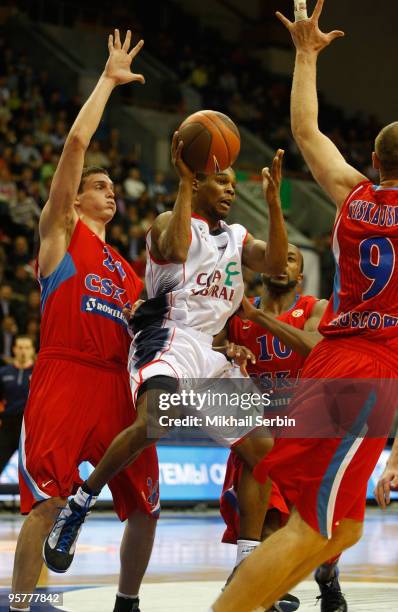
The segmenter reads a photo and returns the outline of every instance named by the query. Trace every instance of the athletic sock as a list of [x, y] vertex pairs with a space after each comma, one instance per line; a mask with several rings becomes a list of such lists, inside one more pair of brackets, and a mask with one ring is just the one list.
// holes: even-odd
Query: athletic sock
[[74, 503], [82, 507], [87, 507], [91, 508], [96, 502], [99, 493], [95, 494], [87, 487], [85, 482], [77, 491], [73, 498]]
[[118, 592], [116, 596], [115, 604], [113, 612], [134, 612], [139, 609], [139, 599], [138, 595], [133, 596], [125, 594]]
[[239, 539], [237, 541], [237, 554], [235, 567], [237, 567], [254, 549], [258, 547], [261, 542], [257, 540]]
[[17, 608], [10, 606], [9, 609], [10, 612], [15, 612], [13, 611], [20, 612], [30, 612], [31, 609], [30, 606], [25, 608]]
[[329, 582], [336, 577], [336, 571], [337, 561], [330, 563], [325, 563], [320, 565], [316, 573], [316, 577], [317, 581], [324, 584]]
[[93, 496], [96, 497], [97, 497], [100, 495], [101, 491], [95, 491], [91, 489], [88, 485], [87, 481], [84, 481], [82, 485], [81, 484], [81, 488], [83, 492]]

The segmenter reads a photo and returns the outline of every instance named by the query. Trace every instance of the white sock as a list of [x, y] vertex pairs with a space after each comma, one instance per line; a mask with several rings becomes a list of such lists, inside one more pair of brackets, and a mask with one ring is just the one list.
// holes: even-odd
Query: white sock
[[139, 598], [139, 594], [133, 595], [129, 595], [122, 593], [119, 590], [117, 593], [117, 597], [120, 597], [126, 599], [137, 599]]
[[80, 486], [73, 498], [73, 501], [80, 506], [83, 507], [87, 506], [91, 508], [96, 502], [97, 498], [97, 496], [93, 496], [83, 491], [81, 487]]
[[31, 609], [30, 606], [25, 608], [16, 608], [10, 605], [9, 609], [10, 611], [25, 612], [30, 612]]
[[261, 542], [259, 541], [253, 540], [237, 539], [237, 553], [236, 562], [235, 566], [238, 566]]

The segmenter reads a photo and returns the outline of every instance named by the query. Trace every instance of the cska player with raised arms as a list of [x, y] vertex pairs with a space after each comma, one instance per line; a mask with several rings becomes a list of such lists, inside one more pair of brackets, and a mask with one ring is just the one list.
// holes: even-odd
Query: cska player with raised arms
[[[291, 416], [310, 414], [326, 414], [331, 388], [347, 389], [356, 409], [355, 421], [347, 424], [347, 393], [336, 395], [333, 407], [343, 424], [341, 437], [305, 438], [297, 440], [279, 437], [268, 459], [254, 471], [259, 479], [271, 477], [280, 485], [288, 500], [295, 508], [287, 525], [264, 542], [241, 564], [227, 588], [213, 605], [213, 612], [248, 612], [261, 605], [267, 609], [284, 593], [296, 585], [320, 564], [356, 543], [361, 536], [365, 510], [367, 484], [387, 439], [396, 408], [396, 385], [394, 381], [398, 376], [398, 269], [396, 264], [398, 246], [398, 122], [387, 126], [376, 137], [373, 165], [380, 171], [380, 185], [375, 185], [347, 163], [332, 141], [319, 130], [316, 79], [318, 54], [343, 32], [322, 33], [318, 24], [324, 0], [318, 0], [312, 16], [292, 23], [278, 12], [278, 17], [289, 30], [296, 48], [296, 61], [292, 88], [291, 115], [293, 135], [314, 177], [336, 204], [337, 214], [332, 243], [336, 264], [334, 292], [319, 327], [324, 339], [313, 349], [303, 369], [302, 378], [310, 379], [315, 394], [296, 393]], [[333, 379], [328, 385], [324, 379]]]
[[[103, 73], [91, 95], [79, 113], [68, 135], [40, 221], [40, 249], [38, 257], [38, 277], [41, 288], [41, 347], [32, 378], [30, 394], [22, 428], [19, 465], [20, 471], [21, 512], [29, 515], [18, 538], [13, 575], [13, 593], [33, 593], [41, 571], [43, 542], [60, 508], [80, 484], [78, 465], [85, 459], [96, 465], [116, 434], [130, 425], [134, 418], [127, 369], [127, 362], [130, 340], [121, 311], [135, 302], [143, 286], [128, 263], [111, 247], [105, 243], [105, 228], [116, 212], [113, 183], [105, 170], [93, 167], [83, 170], [85, 153], [98, 126], [110, 95], [116, 86], [137, 81], [144, 82], [143, 76], [131, 73], [131, 62], [142, 47], [143, 40], [130, 51], [131, 33], [127, 32], [124, 44], [120, 40], [119, 30], [109, 37], [109, 57]], [[127, 521], [121, 548], [121, 570], [115, 612], [139, 611], [138, 591], [151, 553], [159, 508], [157, 491], [158, 467], [155, 448], [145, 450], [132, 468], [123, 471], [109, 483], [118, 517]], [[12, 609], [27, 609], [25, 603], [14, 602]], [[70, 534], [66, 532], [63, 537], [68, 541]]]
[[[288, 261], [284, 274], [274, 277], [262, 275], [263, 293], [250, 301], [244, 298], [242, 311], [229, 320], [226, 327], [213, 341], [217, 346], [227, 340], [228, 351], [264, 389], [273, 389], [273, 404], [283, 411], [283, 406], [288, 406], [296, 383], [300, 376], [307, 357], [322, 338], [318, 331], [319, 324], [327, 305], [327, 301], [301, 294], [300, 289], [303, 278], [304, 262], [302, 252], [295, 246], [290, 244], [288, 248]], [[229, 457], [220, 505], [221, 514], [226, 524], [222, 542], [237, 544], [237, 555], [235, 568], [267, 537], [286, 523], [290, 510], [277, 485], [273, 482], [264, 524], [256, 541], [245, 541], [240, 538], [240, 515], [237, 503], [237, 494], [242, 465], [239, 457], [231, 453]], [[341, 606], [345, 605], [336, 570], [336, 558], [318, 568], [315, 577], [321, 589], [321, 612], [335, 612], [337, 604]], [[291, 594], [284, 594], [274, 605], [272, 609], [290, 612], [299, 607], [299, 600]]]

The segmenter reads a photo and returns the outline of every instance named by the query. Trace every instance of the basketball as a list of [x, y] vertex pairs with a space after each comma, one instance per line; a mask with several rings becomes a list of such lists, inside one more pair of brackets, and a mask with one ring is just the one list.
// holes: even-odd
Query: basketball
[[228, 116], [220, 112], [209, 110], [203, 110], [190, 115], [181, 125], [178, 130], [180, 137], [184, 144], [182, 152], [182, 157], [185, 163], [194, 171], [210, 174], [222, 171], [231, 166], [237, 158], [240, 148], [240, 136], [238, 128]]

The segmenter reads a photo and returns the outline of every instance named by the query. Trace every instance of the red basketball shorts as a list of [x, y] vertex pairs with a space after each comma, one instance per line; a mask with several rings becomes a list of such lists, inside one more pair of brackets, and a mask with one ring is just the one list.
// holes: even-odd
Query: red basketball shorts
[[[129, 386], [128, 372], [122, 367], [93, 367], [83, 361], [39, 357], [32, 376], [29, 399], [26, 407], [21, 435], [19, 458], [19, 477], [21, 497], [21, 513], [27, 514], [36, 503], [55, 496], [66, 497], [74, 493], [81, 482], [78, 467], [81, 462], [88, 461], [95, 466], [102, 457], [115, 436], [131, 425], [135, 417]], [[117, 514], [122, 521], [136, 510], [155, 516], [159, 513], [158, 464], [155, 446], [142, 452], [135, 462], [112, 479], [109, 484]]]
[[[347, 518], [363, 522], [365, 508], [367, 484], [385, 444], [397, 407], [397, 383], [394, 379], [398, 378], [397, 356], [379, 344], [357, 338], [344, 339], [325, 339], [315, 347], [308, 358], [302, 373], [302, 379], [320, 379], [309, 382], [313, 387], [312, 393], [300, 386], [292, 401], [292, 409], [289, 416], [299, 422], [305, 419], [321, 423], [322, 412], [331, 404], [330, 397], [332, 391], [345, 384], [355, 390], [354, 394], [337, 393], [333, 400], [333, 411], [343, 419], [352, 412], [352, 404], [357, 404], [355, 418], [344, 434], [315, 437], [281, 437], [277, 439], [271, 452], [254, 470], [254, 474], [259, 481], [265, 481], [268, 476], [279, 485], [288, 502], [296, 508], [303, 519], [313, 528], [329, 539], [340, 520]], [[321, 379], [335, 379], [326, 384]], [[351, 404], [346, 400], [351, 397]]]
[[[233, 451], [229, 456], [227, 464], [226, 473], [220, 503], [220, 512], [226, 524], [226, 528], [221, 541], [225, 543], [236, 544], [240, 530], [240, 519], [237, 495], [238, 488], [243, 466], [243, 462]], [[273, 482], [268, 509], [269, 510], [277, 510], [281, 516], [281, 524], [285, 523], [289, 514], [289, 510], [283, 497], [277, 485]]]

